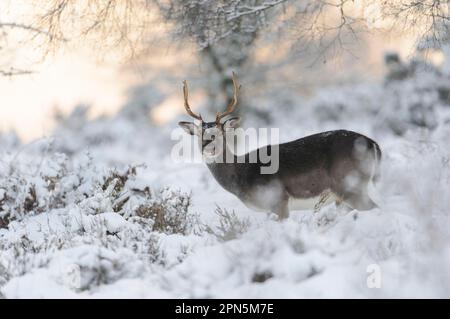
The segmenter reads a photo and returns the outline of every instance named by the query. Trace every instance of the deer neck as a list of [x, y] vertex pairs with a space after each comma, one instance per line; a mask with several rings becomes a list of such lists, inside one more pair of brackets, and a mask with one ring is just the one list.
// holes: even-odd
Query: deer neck
[[226, 140], [224, 136], [223, 143], [223, 152], [217, 157], [215, 161], [207, 163], [207, 165], [212, 174], [219, 184], [227, 190], [232, 193], [238, 192], [238, 176], [236, 162], [237, 164], [237, 157], [232, 149], [228, 145]]

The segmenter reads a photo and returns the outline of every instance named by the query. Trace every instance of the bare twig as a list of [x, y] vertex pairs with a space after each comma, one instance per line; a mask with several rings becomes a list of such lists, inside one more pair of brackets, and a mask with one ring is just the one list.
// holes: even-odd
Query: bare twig
[[250, 6], [244, 5], [240, 7], [239, 6], [237, 11], [231, 13], [229, 17], [227, 17], [227, 21], [232, 21], [240, 18], [247, 15], [251, 15], [260, 13], [266, 10], [270, 9], [283, 3], [287, 2], [287, 0], [277, 0], [279, 1], [267, 2], [266, 2], [258, 6]]
[[11, 67], [9, 70], [1, 70], [0, 68], [0, 76], [10, 76], [25, 75], [34, 73], [34, 72], [29, 70], [25, 70], [14, 68]]
[[[34, 27], [30, 25], [20, 23], [8, 22], [0, 22], [0, 28], [5, 28], [20, 29], [32, 32], [32, 33], [41, 34], [51, 38], [53, 37], [53, 35], [41, 29]], [[62, 38], [61, 40], [65, 41], [67, 40]]]

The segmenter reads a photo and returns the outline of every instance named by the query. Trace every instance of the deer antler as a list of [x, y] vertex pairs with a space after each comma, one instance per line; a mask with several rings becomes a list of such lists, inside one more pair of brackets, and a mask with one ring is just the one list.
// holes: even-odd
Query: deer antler
[[234, 90], [234, 94], [232, 99], [226, 110], [223, 113], [217, 112], [216, 119], [216, 123], [219, 123], [222, 118], [230, 114], [234, 111], [235, 106], [236, 106], [238, 101], [237, 98], [240, 88], [240, 86], [238, 84], [235, 73], [233, 71], [232, 76], [233, 86]]
[[189, 115], [201, 121], [202, 121], [202, 119], [201, 115], [198, 115], [192, 112], [192, 111], [190, 108], [188, 101], [188, 95], [189, 97], [187, 82], [185, 79], [183, 82], [183, 83], [184, 105], [186, 110]]

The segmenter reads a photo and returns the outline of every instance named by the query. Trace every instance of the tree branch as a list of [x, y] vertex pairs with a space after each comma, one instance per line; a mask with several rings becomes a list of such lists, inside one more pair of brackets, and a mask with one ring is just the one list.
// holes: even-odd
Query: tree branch
[[53, 36], [47, 32], [43, 30], [39, 29], [29, 25], [18, 23], [0, 22], [0, 28], [12, 28], [21, 29], [33, 32], [33, 33], [42, 34], [48, 36], [48, 37], [53, 38]]
[[244, 9], [244, 11], [241, 11], [234, 14], [232, 16], [227, 18], [228, 23], [229, 22], [238, 19], [244, 16], [249, 15], [255, 14], [259, 12], [262, 12], [273, 7], [274, 7], [287, 1], [288, 0], [277, 0], [279, 1], [275, 1], [261, 4], [261, 5], [254, 7], [247, 6], [243, 6], [239, 9]]
[[25, 75], [35, 73], [32, 71], [28, 70], [24, 70], [11, 67], [9, 70], [1, 70], [0, 68], [0, 76], [10, 76]]

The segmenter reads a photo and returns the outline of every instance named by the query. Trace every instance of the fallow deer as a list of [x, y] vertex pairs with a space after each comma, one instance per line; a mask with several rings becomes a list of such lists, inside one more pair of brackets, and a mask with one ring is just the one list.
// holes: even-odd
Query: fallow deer
[[[233, 72], [234, 95], [225, 112], [217, 114], [214, 122], [205, 122], [200, 115], [194, 113], [189, 106], [187, 81], [183, 81], [184, 105], [188, 114], [199, 121], [199, 125], [192, 122], [178, 122], [187, 133], [197, 136], [203, 156], [211, 173], [222, 187], [236, 196], [249, 208], [275, 213], [282, 219], [289, 217], [289, 209], [306, 209], [313, 208], [317, 210], [324, 205], [335, 201], [338, 205], [343, 203], [354, 209], [367, 210], [377, 207], [368, 194], [368, 184], [379, 176], [379, 163], [381, 159], [381, 149], [375, 141], [361, 134], [346, 130], [338, 130], [323, 132], [278, 145], [268, 145], [237, 157], [228, 145], [226, 137], [228, 130], [233, 130], [238, 126], [239, 118], [234, 117], [222, 122], [223, 118], [231, 114], [237, 105], [240, 87]], [[260, 153], [270, 154], [273, 149], [278, 149], [279, 169], [275, 174], [262, 174], [261, 169], [265, 164], [260, 159]], [[255, 155], [258, 161], [249, 160]]]

